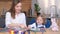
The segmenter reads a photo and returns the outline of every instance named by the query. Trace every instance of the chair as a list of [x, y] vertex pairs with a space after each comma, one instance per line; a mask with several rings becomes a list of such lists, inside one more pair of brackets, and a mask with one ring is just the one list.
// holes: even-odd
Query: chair
[[[50, 27], [52, 23], [51, 24], [51, 19], [50, 18], [46, 18], [46, 20], [45, 27], [48, 28]], [[36, 22], [36, 19], [34, 18], [32, 18], [29, 23], [29, 25], [30, 25]]]
[[0, 17], [0, 28], [5, 28], [5, 16], [1, 16], [3, 17]]

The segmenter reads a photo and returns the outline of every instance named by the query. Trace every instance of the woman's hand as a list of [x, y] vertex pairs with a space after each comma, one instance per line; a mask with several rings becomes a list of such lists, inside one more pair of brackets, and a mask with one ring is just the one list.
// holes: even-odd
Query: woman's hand
[[30, 30], [31, 28], [31, 26], [27, 26], [29, 27], [26, 29]]
[[27, 28], [28, 27], [22, 24], [20, 24], [19, 26], [24, 29], [25, 29]]
[[19, 27], [18, 24], [14, 23], [12, 23], [7, 26], [11, 28], [15, 27]]
[[30, 30], [32, 28], [30, 26], [26, 27], [28, 26], [21, 25], [21, 29], [22, 28], [26, 30]]

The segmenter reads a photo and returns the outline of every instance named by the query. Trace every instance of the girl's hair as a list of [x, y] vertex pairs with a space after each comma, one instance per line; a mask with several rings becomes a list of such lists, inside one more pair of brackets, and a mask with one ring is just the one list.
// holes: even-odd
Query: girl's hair
[[15, 18], [15, 7], [19, 2], [20, 4], [20, 0], [15, 1], [17, 0], [13, 0], [12, 3], [12, 5], [9, 11], [11, 14], [12, 18]]
[[41, 15], [41, 13], [37, 13], [37, 17]]
[[40, 14], [42, 13], [38, 13], [37, 16], [36, 20], [38, 17], [42, 17], [43, 21], [43, 23], [42, 23], [44, 26], [45, 22], [45, 18]]

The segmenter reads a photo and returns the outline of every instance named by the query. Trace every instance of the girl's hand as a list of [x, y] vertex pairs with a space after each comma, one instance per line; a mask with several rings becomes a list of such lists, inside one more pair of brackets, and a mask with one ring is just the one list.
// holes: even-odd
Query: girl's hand
[[26, 29], [30, 30], [31, 28], [31, 26], [27, 26], [29, 27]]

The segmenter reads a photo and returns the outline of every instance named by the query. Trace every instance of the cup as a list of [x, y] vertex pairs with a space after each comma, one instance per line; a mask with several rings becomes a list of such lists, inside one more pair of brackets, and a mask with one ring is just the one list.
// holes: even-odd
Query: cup
[[25, 32], [23, 31], [19, 31], [19, 34], [25, 34]]
[[15, 34], [14, 31], [15, 30], [11, 30], [10, 29], [9, 34]]

